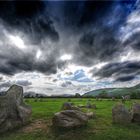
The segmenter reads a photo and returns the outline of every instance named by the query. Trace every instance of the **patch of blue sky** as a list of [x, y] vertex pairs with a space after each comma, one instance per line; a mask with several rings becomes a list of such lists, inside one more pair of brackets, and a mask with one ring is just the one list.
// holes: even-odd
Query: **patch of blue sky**
[[61, 80], [67, 80], [81, 82], [93, 82], [95, 81], [91, 79], [86, 75], [84, 70], [82, 69], [75, 71], [73, 75], [69, 76], [63, 77], [60, 75], [58, 75], [58, 78]]

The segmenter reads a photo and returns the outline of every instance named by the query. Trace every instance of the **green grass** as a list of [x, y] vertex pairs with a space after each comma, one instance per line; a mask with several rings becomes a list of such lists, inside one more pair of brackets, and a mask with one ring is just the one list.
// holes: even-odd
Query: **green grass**
[[[44, 121], [46, 126], [47, 126], [47, 129], [42, 128], [38, 129], [34, 129], [31, 131], [25, 131], [21, 128], [17, 130], [17, 129], [13, 131], [0, 135], [0, 140], [140, 140], [140, 125], [136, 124], [121, 125], [112, 123], [112, 116], [111, 112], [113, 105], [117, 103], [119, 101], [110, 101], [106, 100], [98, 101], [91, 99], [91, 102], [97, 106], [97, 110], [91, 109], [84, 109], [84, 111], [92, 111], [96, 113], [96, 117], [95, 119], [91, 119], [86, 126], [80, 128], [69, 130], [54, 130], [51, 125], [51, 120], [53, 116], [54, 113], [60, 111], [63, 102], [67, 102], [69, 100], [67, 99], [53, 99], [49, 98], [51, 99], [44, 99], [43, 98], [44, 102], [34, 102], [34, 99], [26, 99], [26, 103], [32, 106], [32, 113], [31, 122], [24, 127], [27, 127], [31, 125], [31, 124], [40, 119]], [[88, 99], [78, 99], [74, 98], [76, 99], [71, 99], [71, 100], [75, 105], [86, 104], [86, 103]], [[129, 109], [134, 101], [135, 100], [130, 100], [132, 101], [127, 101], [125, 104]], [[137, 100], [137, 102], [140, 102], [140, 100]]]

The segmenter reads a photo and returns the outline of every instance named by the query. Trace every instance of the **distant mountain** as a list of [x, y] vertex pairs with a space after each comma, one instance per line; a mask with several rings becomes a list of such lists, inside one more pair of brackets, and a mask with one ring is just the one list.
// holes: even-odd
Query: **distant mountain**
[[24, 94], [24, 97], [47, 97], [47, 95], [41, 93], [31, 92], [33, 91], [29, 92], [25, 92]]
[[51, 95], [51, 97], [73, 97], [75, 95], [69, 94], [61, 94], [57, 95], [58, 94], [54, 95]]
[[140, 93], [140, 84], [137, 85], [132, 87], [126, 88], [107, 88], [95, 90], [90, 91], [84, 94], [83, 97], [90, 96], [97, 96], [102, 93], [107, 93], [108, 96], [118, 96], [129, 95], [133, 93]]

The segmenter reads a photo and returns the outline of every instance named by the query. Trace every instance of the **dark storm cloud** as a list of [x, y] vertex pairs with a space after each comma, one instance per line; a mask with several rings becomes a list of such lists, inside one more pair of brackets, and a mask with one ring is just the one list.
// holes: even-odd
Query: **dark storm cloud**
[[77, 53], [79, 52], [80, 55], [76, 55], [77, 61], [82, 59], [83, 58], [85, 59], [81, 62], [85, 65], [91, 65], [95, 63], [95, 62], [99, 60], [102, 61], [107, 61], [111, 59], [109, 58], [112, 58], [116, 56], [117, 58], [117, 53], [119, 53], [122, 49], [119, 41], [115, 36], [113, 31], [108, 28], [109, 29], [105, 28], [103, 29], [99, 28], [101, 29], [96, 32], [90, 32], [86, 33], [80, 38], [78, 47], [75, 49], [77, 49]]
[[[124, 22], [126, 17], [131, 11], [134, 6], [136, 1], [135, 0], [131, 1], [124, 1], [122, 2], [121, 0], [101, 1], [94, 0], [92, 1], [88, 1], [84, 0], [86, 1], [58, 1], [60, 2], [49, 1], [48, 4], [50, 6], [50, 10], [49, 13], [54, 16], [55, 19], [58, 23], [64, 25], [62, 26], [66, 26], [66, 31], [68, 28], [73, 29], [74, 32], [78, 31], [82, 32], [89, 27], [91, 31], [94, 27], [95, 29], [98, 24], [101, 26], [103, 25], [101, 24], [106, 24], [108, 26], [112, 26], [113, 28], [115, 23], [119, 24], [120, 22]], [[117, 17], [117, 18], [115, 17], [116, 15]]]
[[60, 57], [59, 56], [59, 52], [55, 51], [55, 47], [53, 51], [53, 49], [50, 50], [52, 51], [48, 54], [44, 52], [44, 56], [43, 60], [38, 60], [36, 57], [36, 49], [38, 48], [33, 48], [35, 49], [27, 52], [26, 50], [25, 52], [19, 49], [18, 49], [14, 46], [5, 46], [7, 47], [0, 46], [1, 50], [0, 55], [0, 73], [8, 75], [13, 75], [16, 73], [24, 71], [28, 71], [28, 72], [32, 71], [36, 71], [47, 74], [54, 74], [56, 73], [58, 68], [60, 69], [66, 65], [65, 62], [62, 61], [56, 58]]
[[23, 56], [16, 56], [15, 58], [11, 57], [10, 59], [10, 57], [5, 60], [6, 62], [3, 64], [2, 65], [3, 61], [0, 62], [2, 67], [0, 67], [0, 73], [2, 73], [8, 75], [14, 75], [16, 73], [23, 71], [36, 71], [48, 74], [53, 74], [51, 73], [55, 74], [57, 71], [58, 65], [62, 62], [58, 62], [54, 59], [51, 59], [46, 61], [36, 62], [34, 59], [36, 58], [29, 56], [24, 55], [26, 56], [21, 55]]
[[[103, 18], [107, 13], [110, 9], [114, 1], [101, 1], [103, 2], [93, 1], [63, 1], [59, 2], [55, 2], [57, 3], [51, 2], [49, 3], [52, 3], [54, 9], [57, 9], [54, 7], [59, 7], [59, 12], [58, 14], [54, 13], [54, 14], [59, 20], [63, 26], [67, 26], [68, 28], [72, 28], [77, 30], [77, 31], [81, 30], [82, 27], [92, 24], [97, 22]], [[60, 17], [61, 15], [61, 19]]]
[[125, 61], [127, 62], [119, 63], [120, 62], [116, 63], [110, 63], [101, 68], [95, 75], [96, 75], [102, 78], [110, 78], [110, 77], [114, 78], [118, 81], [127, 81], [128, 79], [128, 82], [131, 78], [131, 80], [135, 78], [136, 75], [140, 73], [140, 63], [139, 61], [135, 61], [131, 62], [129, 61]]
[[64, 7], [60, 10], [62, 14], [60, 14], [63, 18], [60, 20], [65, 28], [70, 30], [70, 31], [74, 33], [71, 35], [75, 36], [77, 33], [80, 37], [80, 38], [78, 42], [80, 43], [72, 49], [75, 51], [72, 52], [74, 57], [73, 62], [82, 65], [91, 66], [96, 63], [102, 61], [109, 61], [113, 59], [114, 58], [119, 57], [120, 53], [123, 51], [124, 47], [121, 43], [119, 38], [118, 35], [118, 31], [120, 27], [125, 21], [128, 14], [131, 10], [130, 7], [133, 7], [135, 2], [134, 1], [130, 2], [112, 1], [83, 1], [77, 2], [73, 1], [75, 2], [63, 2], [62, 6]]
[[127, 76], [119, 77], [115, 80], [117, 81], [124, 82], [133, 80], [135, 77], [136, 76], [130, 75], [132, 76]]
[[24, 32], [27, 36], [28, 35], [33, 42], [36, 43], [40, 42], [43, 38], [48, 37], [54, 41], [57, 41], [59, 37], [58, 34], [53, 25], [53, 23], [50, 18], [49, 15], [46, 14], [45, 9], [46, 11], [46, 6], [43, 1], [39, 1], [39, 0], [37, 1], [28, 1], [30, 2], [24, 1], [1, 1], [0, 4], [0, 17], [9, 30], [14, 29]]
[[140, 32], [135, 32], [137, 33], [133, 33], [126, 41], [125, 39], [124, 45], [126, 46], [127, 45], [131, 46], [134, 50], [139, 51], [140, 51]]
[[27, 86], [32, 85], [32, 82], [31, 82], [27, 80], [17, 80], [15, 83], [22, 86]]
[[[120, 1], [84, 1], [70, 2], [64, 1], [60, 2], [48, 1], [34, 1], [26, 2], [10, 1], [8, 2], [0, 2], [0, 15], [1, 23], [9, 34], [15, 35], [15, 32], [18, 36], [18, 31], [23, 32], [28, 39], [27, 40], [23, 37], [24, 42], [28, 49], [24, 51], [11, 45], [0, 45], [2, 49], [2, 54], [0, 51], [0, 73], [11, 75], [23, 71], [38, 71], [42, 73], [49, 74], [55, 74], [58, 68], [62, 70], [67, 64], [59, 59], [62, 55], [66, 53], [71, 54], [73, 59], [71, 61], [72, 63], [89, 66], [93, 66], [97, 61], [109, 61], [113, 59], [118, 57], [123, 48], [117, 34], [120, 26], [124, 23], [125, 19], [127, 16], [129, 9], [125, 4], [121, 4]], [[41, 59], [36, 58], [38, 48], [42, 53]], [[4, 32], [1, 36], [2, 40], [5, 38], [3, 42], [7, 42], [7, 36], [3, 37]], [[49, 38], [52, 40], [48, 43], [45, 38]], [[69, 38], [73, 37], [72, 42]], [[60, 32], [58, 35], [57, 28]], [[55, 42], [57, 44], [52, 44]], [[66, 31], [70, 31], [70, 33]]]

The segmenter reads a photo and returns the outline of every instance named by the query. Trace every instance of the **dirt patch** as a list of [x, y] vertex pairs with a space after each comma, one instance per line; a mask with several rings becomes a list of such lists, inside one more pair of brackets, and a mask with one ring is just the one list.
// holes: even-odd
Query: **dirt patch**
[[47, 132], [48, 130], [48, 123], [44, 120], [36, 120], [27, 125], [21, 128], [20, 131], [21, 131], [25, 133], [30, 133], [36, 131], [43, 131]]

